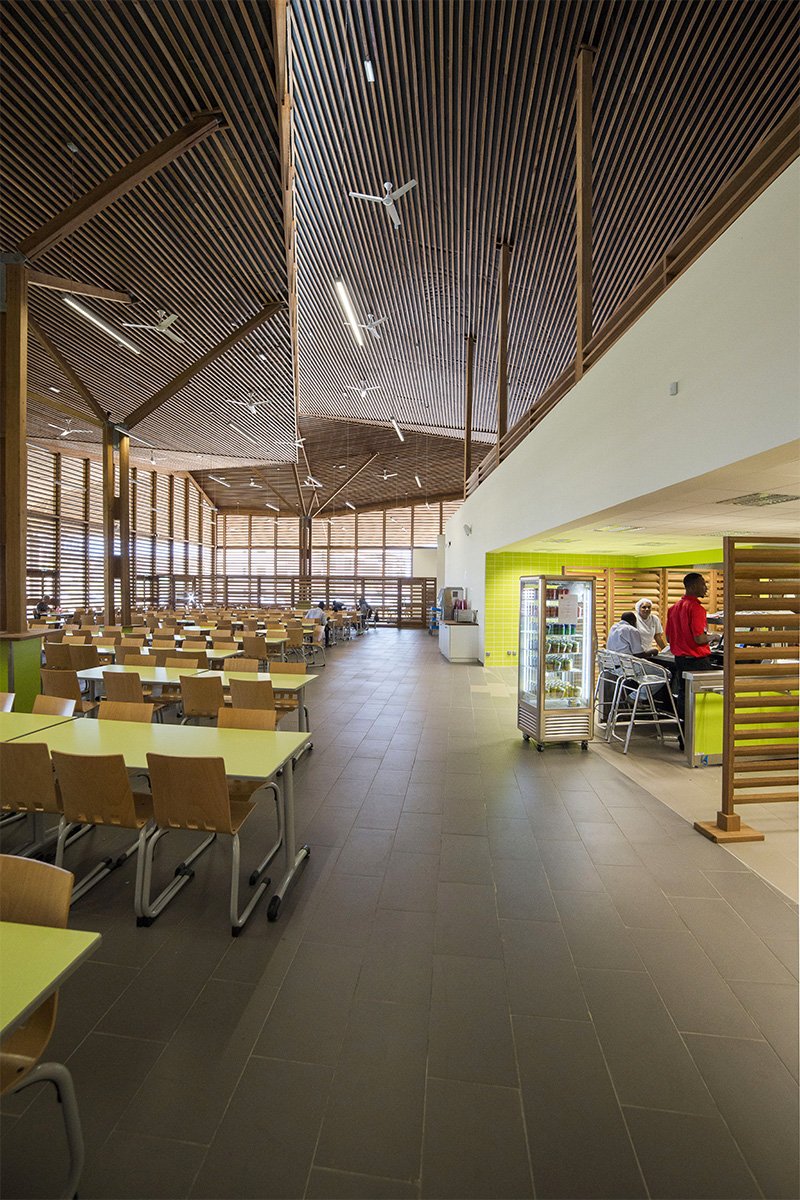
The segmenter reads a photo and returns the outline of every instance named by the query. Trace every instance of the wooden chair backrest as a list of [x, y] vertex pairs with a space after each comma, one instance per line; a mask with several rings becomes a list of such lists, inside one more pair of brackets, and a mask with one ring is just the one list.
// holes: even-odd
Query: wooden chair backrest
[[15, 698], [15, 693], [4, 692], [0, 692], [0, 711], [5, 712], [12, 712]]
[[162, 649], [175, 650], [175, 643], [174, 639], [162, 639], [154, 637], [151, 643], [151, 649]]
[[61, 813], [61, 802], [57, 790], [47, 744], [34, 742], [24, 739], [0, 743], [0, 777], [2, 781], [2, 807], [21, 812], [32, 812]]
[[70, 631], [66, 632], [64, 640], [72, 645], [85, 644], [91, 641], [91, 633], [82, 630], [80, 631], [72, 632]]
[[230, 799], [223, 757], [193, 758], [147, 753], [147, 760], [156, 822], [161, 827], [232, 833]]
[[174, 658], [168, 660], [167, 665], [172, 666], [179, 666], [185, 669], [193, 667], [200, 669], [207, 669], [209, 664], [207, 652], [191, 651], [184, 652]]
[[70, 662], [71, 668], [77, 671], [91, 669], [100, 665], [98, 649], [95, 645], [89, 644], [82, 645], [69, 645]]
[[64, 642], [60, 643], [52, 642], [45, 642], [44, 645], [46, 665], [48, 669], [55, 670], [71, 670], [71, 666], [70, 645]]
[[137, 638], [123, 637], [118, 644], [120, 650], [129, 650], [133, 651], [141, 649], [144, 645], [144, 638]]
[[148, 665], [152, 666], [154, 664], [159, 667], [165, 666], [168, 659], [175, 654], [174, 647], [151, 649], [148, 659]]
[[232, 678], [230, 682], [231, 699], [233, 707], [247, 709], [274, 709], [275, 703], [273, 688], [271, 682], [264, 680], [244, 680]]
[[123, 653], [116, 654], [116, 661], [118, 665], [151, 667], [155, 661], [153, 656], [133, 653]]
[[184, 716], [203, 716], [216, 717], [219, 708], [224, 705], [224, 693], [221, 679], [217, 676], [185, 676], [181, 675], [180, 680]]
[[236, 672], [258, 673], [259, 663], [258, 659], [242, 658], [237, 658], [233, 660], [227, 660], [223, 666], [223, 673]]
[[79, 683], [76, 672], [72, 670], [56, 670], [45, 668], [41, 669], [42, 689], [43, 694], [73, 700], [79, 703], [82, 699]]
[[270, 661], [268, 665], [269, 674], [281, 674], [306, 675], [307, 664], [304, 662], [294, 662]]
[[251, 709], [235, 707], [221, 707], [218, 711], [218, 728], [231, 728], [266, 731], [275, 731], [276, 715], [275, 709]]
[[130, 636], [133, 638], [140, 638], [146, 639], [150, 634], [149, 626], [145, 625], [143, 626], [135, 626], [131, 628]]
[[[141, 723], [151, 723], [155, 705], [150, 703], [138, 702], [123, 702], [111, 700], [104, 700], [100, 702], [98, 713], [98, 719], [122, 721], [131, 721]], [[118, 678], [138, 678], [134, 676], [121, 676]]]
[[197, 639], [186, 639], [182, 644], [182, 649], [190, 651], [198, 651], [203, 652], [206, 650], [207, 644], [205, 640]]
[[303, 643], [303, 631], [301, 626], [287, 628], [288, 643], [288, 647], [293, 648], [298, 647], [302, 647]]
[[144, 704], [144, 698], [141, 680], [138, 673], [122, 673], [103, 671], [103, 678], [107, 700], [128, 704]]
[[47, 633], [44, 636], [44, 641], [45, 645], [49, 643], [54, 644], [63, 642], [65, 635], [65, 631], [62, 629], [54, 630], [48, 629]]
[[267, 657], [267, 648], [266, 643], [263, 637], [251, 635], [244, 633], [242, 643], [244, 652], [247, 657], [262, 660]]
[[40, 694], [35, 697], [32, 710], [34, 714], [62, 716], [70, 717], [74, 715], [76, 703], [75, 699], [68, 699]]
[[52, 758], [61, 791], [64, 814], [69, 822], [138, 829], [146, 822], [146, 816], [137, 814], [128, 774], [123, 755], [77, 755], [53, 751]]

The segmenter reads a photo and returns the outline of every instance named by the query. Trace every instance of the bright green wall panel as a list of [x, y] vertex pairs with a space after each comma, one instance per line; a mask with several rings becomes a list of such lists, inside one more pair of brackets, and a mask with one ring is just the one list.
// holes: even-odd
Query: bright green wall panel
[[21, 640], [7, 641], [0, 638], [0, 691], [16, 693], [14, 707], [16, 712], [31, 712], [35, 696], [41, 691], [41, 640], [38, 636]]

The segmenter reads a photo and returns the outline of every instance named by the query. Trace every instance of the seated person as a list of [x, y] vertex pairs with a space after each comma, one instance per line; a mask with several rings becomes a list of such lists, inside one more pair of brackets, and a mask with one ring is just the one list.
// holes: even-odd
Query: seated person
[[658, 616], [653, 610], [652, 602], [646, 598], [642, 598], [635, 605], [636, 626], [639, 633], [642, 646], [642, 653], [646, 656], [655, 657], [659, 650], [665, 649], [667, 644], [662, 625]]
[[44, 596], [36, 605], [34, 611], [37, 618], [46, 616], [51, 610], [52, 598], [48, 596]]
[[306, 614], [305, 620], [313, 620], [317, 623], [323, 625], [325, 632], [325, 645], [329, 646], [329, 631], [327, 617], [324, 608], [323, 602], [318, 602], [316, 606], [312, 606]]
[[636, 615], [631, 611], [622, 612], [620, 619], [610, 628], [606, 646], [608, 651], [637, 656], [642, 656], [642, 642], [637, 628]]
[[332, 610], [335, 614], [344, 610], [344, 604], [338, 601], [333, 601], [332, 606]]

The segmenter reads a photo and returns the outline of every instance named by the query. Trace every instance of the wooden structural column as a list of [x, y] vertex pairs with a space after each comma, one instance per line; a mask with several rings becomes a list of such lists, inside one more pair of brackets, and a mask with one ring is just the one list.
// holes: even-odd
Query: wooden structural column
[[798, 801], [798, 719], [800, 700], [798, 674], [800, 655], [800, 538], [748, 539], [724, 538], [724, 689], [722, 803], [716, 822], [695, 822], [695, 829], [717, 842], [764, 840], [764, 835], [742, 822], [734, 806]]
[[131, 624], [131, 583], [130, 560], [130, 440], [128, 436], [119, 434], [119, 486], [118, 505], [120, 564], [121, 623], [125, 626]]
[[581, 46], [577, 59], [577, 100], [576, 173], [577, 235], [577, 326], [576, 349], [576, 379], [580, 379], [584, 372], [585, 351], [592, 334], [592, 69], [594, 52], [590, 47]]
[[116, 624], [115, 617], [114, 581], [115, 575], [114, 534], [115, 529], [114, 508], [115, 493], [114, 488], [114, 428], [107, 424], [103, 430], [102, 454], [103, 503], [104, 561], [104, 624]]
[[498, 466], [501, 458], [501, 443], [507, 431], [508, 413], [508, 331], [510, 246], [507, 241], [500, 245], [499, 303], [498, 346], [498, 377], [497, 458]]
[[0, 336], [2, 391], [0, 395], [0, 438], [2, 445], [0, 473], [0, 629], [19, 634], [27, 629], [26, 614], [27, 416], [27, 364], [28, 304], [26, 271], [22, 262], [8, 260], [19, 256], [6, 254], [0, 268], [5, 274], [5, 303], [0, 306]]
[[471, 447], [472, 435], [473, 401], [474, 373], [474, 357], [475, 337], [472, 333], [466, 336], [467, 346], [465, 413], [464, 458], [464, 499], [467, 495], [467, 483], [472, 471]]

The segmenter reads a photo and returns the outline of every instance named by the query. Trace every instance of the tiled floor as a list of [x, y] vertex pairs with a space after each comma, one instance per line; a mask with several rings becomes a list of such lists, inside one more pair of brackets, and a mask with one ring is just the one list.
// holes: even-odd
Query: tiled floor
[[[727, 850], [702, 838], [652, 791], [681, 792], [670, 765], [647, 766], [646, 754], [622, 760], [603, 747], [552, 747], [540, 755], [516, 733], [514, 695], [497, 673], [446, 663], [426, 634], [385, 629], [332, 651], [310, 696], [315, 748], [296, 769], [298, 827], [313, 853], [277, 924], [269, 925], [262, 905], [240, 938], [231, 940], [227, 920], [228, 847], [216, 846], [198, 864], [197, 876], [150, 930], [134, 927], [131, 863], [76, 904], [71, 923], [103, 932], [100, 951], [64, 988], [50, 1056], [68, 1061], [78, 1089], [88, 1150], [81, 1197], [318, 1198], [797, 1197], [797, 911], [794, 903]], [[5, 1197], [53, 1196], [66, 1167], [60, 1118], [52, 1093], [5, 1102], [2, 1192]], [[269, 834], [270, 804], [243, 837], [243, 872], [258, 858], [257, 834]], [[102, 833], [78, 843], [96, 855]]]

